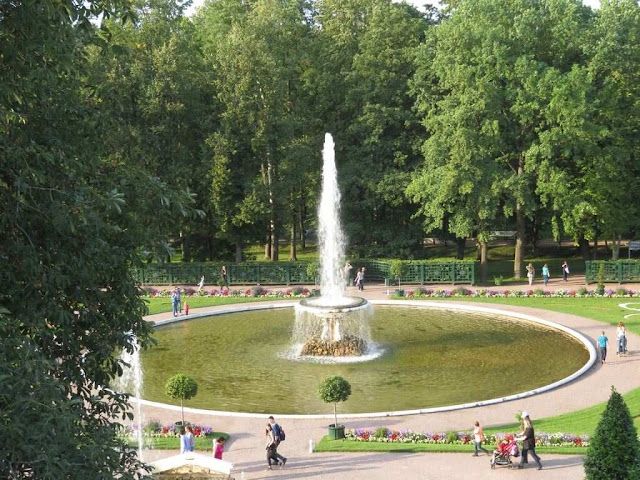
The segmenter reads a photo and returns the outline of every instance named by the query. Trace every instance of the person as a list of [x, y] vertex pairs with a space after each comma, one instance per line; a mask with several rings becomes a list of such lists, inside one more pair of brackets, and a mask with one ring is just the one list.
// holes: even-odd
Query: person
[[346, 286], [350, 284], [350, 277], [351, 271], [353, 268], [351, 264], [347, 261], [345, 266], [343, 270], [343, 274]]
[[535, 269], [532, 264], [533, 263], [529, 263], [526, 267], [529, 284], [531, 286], [533, 283], [534, 278], [535, 274]]
[[604, 331], [602, 331], [600, 336], [597, 338], [597, 342], [600, 350], [601, 360], [601, 364], [604, 364], [606, 360], [607, 352], [607, 345], [608, 339], [606, 336]]
[[544, 285], [547, 286], [548, 284], [550, 275], [549, 274], [549, 269], [547, 264], [545, 263], [542, 268], [542, 274]]
[[172, 293], [171, 295], [172, 307], [174, 317], [178, 316], [179, 303], [179, 299], [177, 291], [177, 287]]
[[204, 286], [205, 279], [204, 275], [202, 275], [199, 283], [198, 286], [199, 287], [198, 290], [199, 294], [201, 292]]
[[225, 265], [223, 265], [221, 269], [222, 285], [222, 286], [226, 286], [227, 290], [229, 290], [229, 286], [227, 270]]
[[565, 282], [568, 281], [569, 267], [566, 261], [567, 260], [563, 261], [562, 268], [563, 279]]
[[195, 437], [193, 433], [192, 427], [188, 424], [185, 428], [185, 438], [186, 438], [185, 442], [185, 446], [186, 450], [191, 452], [195, 450]]
[[269, 423], [272, 427], [273, 433], [275, 440], [275, 451], [274, 455], [277, 461], [279, 461], [281, 466], [285, 466], [287, 459], [277, 452], [277, 449], [282, 440], [282, 429], [279, 424], [275, 422], [274, 416], [269, 416]]
[[358, 272], [354, 281], [354, 282], [357, 286], [359, 291], [363, 291], [364, 287], [365, 269], [364, 265]]
[[474, 425], [474, 429], [473, 433], [474, 437], [474, 452], [473, 456], [478, 456], [478, 451], [481, 450], [489, 456], [490, 452], [481, 446], [484, 439], [483, 429], [477, 420]]
[[267, 458], [268, 465], [267, 469], [270, 470], [272, 469], [272, 460], [277, 466], [278, 462], [278, 458], [276, 457], [277, 447], [275, 437], [273, 431], [272, 425], [267, 422], [266, 429], [267, 442], [266, 446]]
[[189, 315], [189, 305], [185, 300], [184, 308], [185, 306], [185, 315]]
[[222, 460], [222, 457], [224, 449], [225, 438], [223, 437], [219, 437], [216, 441], [214, 447], [214, 458], [221, 460]]
[[619, 322], [616, 330], [617, 336], [617, 354], [619, 355], [627, 353], [626, 327], [623, 322]]
[[531, 453], [531, 455], [536, 462], [539, 471], [542, 469], [542, 463], [535, 451], [535, 435], [533, 426], [530, 418], [528, 412], [522, 412], [522, 417], [524, 425], [524, 431], [520, 433], [516, 439], [523, 442], [521, 461], [517, 468], [522, 469], [525, 463], [528, 463], [528, 453]]
[[180, 432], [180, 453], [183, 454], [189, 451], [190, 451], [189, 448], [188, 439], [186, 435], [186, 431], [185, 427], [181, 427]]

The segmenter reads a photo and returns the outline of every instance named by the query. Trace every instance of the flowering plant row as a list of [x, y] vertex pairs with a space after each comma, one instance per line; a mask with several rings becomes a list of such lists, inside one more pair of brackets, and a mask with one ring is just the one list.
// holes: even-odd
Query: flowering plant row
[[[143, 437], [175, 437], [179, 436], [179, 428], [172, 424], [170, 425], [162, 425], [159, 421], [150, 420], [147, 424], [142, 426]], [[191, 426], [195, 437], [210, 437], [213, 433], [213, 429], [209, 426], [192, 424]], [[136, 436], [138, 428], [137, 424], [124, 425], [122, 434], [127, 437]]]
[[[259, 297], [272, 298], [304, 298], [312, 295], [312, 292], [306, 288], [296, 287], [284, 290], [268, 290], [258, 286], [247, 289], [239, 290], [220, 289], [206, 290], [204, 289], [200, 291], [190, 288], [181, 289], [181, 295], [186, 298], [197, 297], [224, 297], [255, 298]], [[166, 289], [158, 290], [156, 289], [145, 289], [142, 296], [154, 298], [170, 298], [174, 290]]]
[[[417, 433], [410, 430], [394, 430], [382, 428], [375, 431], [360, 429], [351, 429], [346, 432], [346, 439], [351, 440], [365, 442], [398, 443], [456, 444], [473, 444], [473, 434], [466, 432]], [[535, 436], [537, 446], [588, 446], [590, 439], [589, 435], [577, 435], [561, 433], [548, 434], [540, 433]], [[504, 439], [509, 440], [514, 438], [513, 434], [505, 433], [497, 433], [495, 434], [485, 434], [485, 444], [496, 444]]]
[[558, 290], [554, 291], [539, 289], [517, 290], [471, 290], [464, 288], [457, 288], [452, 290], [428, 289], [419, 288], [406, 293], [404, 297], [409, 299], [432, 298], [465, 297], [498, 297], [509, 298], [528, 297], [569, 298], [573, 297], [580, 298], [631, 298], [640, 296], [640, 292], [636, 292], [620, 288], [614, 290], [610, 289], [606, 289], [602, 295], [598, 293], [594, 290], [590, 291], [585, 288], [574, 290]]

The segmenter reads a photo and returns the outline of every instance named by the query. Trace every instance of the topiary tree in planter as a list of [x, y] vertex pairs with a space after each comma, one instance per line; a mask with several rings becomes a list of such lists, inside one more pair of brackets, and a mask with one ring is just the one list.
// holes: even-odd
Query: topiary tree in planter
[[604, 295], [605, 288], [604, 281], [604, 270], [605, 266], [604, 263], [600, 263], [599, 271], [598, 276], [598, 281], [597, 288], [596, 290], [599, 295]]
[[308, 278], [313, 278], [314, 280], [314, 285], [318, 285], [317, 277], [319, 266], [318, 262], [313, 261], [315, 262], [308, 262], [306, 270], [306, 274]]
[[[334, 430], [338, 430], [337, 417], [337, 403], [343, 401], [347, 400], [351, 393], [351, 386], [347, 380], [339, 376], [329, 376], [319, 385], [318, 393], [321, 400], [326, 403], [334, 403], [334, 422], [333, 426]], [[342, 435], [338, 438], [344, 438], [344, 427], [342, 427]]]
[[594, 434], [591, 438], [584, 462], [584, 468], [587, 480], [616, 479], [625, 480], [640, 479], [640, 444], [630, 412], [621, 395], [612, 386], [612, 393]]
[[181, 413], [182, 425], [184, 425], [184, 418], [183, 401], [188, 400], [196, 396], [198, 389], [198, 384], [193, 377], [183, 374], [176, 374], [167, 381], [165, 385], [165, 392], [171, 399], [180, 399], [181, 405]]
[[392, 277], [398, 279], [398, 286], [401, 287], [401, 279], [402, 275], [406, 272], [407, 265], [403, 261], [399, 260], [393, 260], [390, 264], [389, 270]]

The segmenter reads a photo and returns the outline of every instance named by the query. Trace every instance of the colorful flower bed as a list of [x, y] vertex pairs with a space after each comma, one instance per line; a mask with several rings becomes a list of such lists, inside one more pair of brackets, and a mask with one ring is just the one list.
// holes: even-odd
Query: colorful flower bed
[[[269, 290], [258, 286], [250, 288], [241, 290], [235, 289], [230, 290], [226, 289], [218, 289], [208, 290], [204, 289], [200, 291], [192, 288], [186, 288], [181, 290], [181, 295], [188, 298], [193, 297], [227, 297], [250, 298], [257, 298], [261, 297], [268, 298], [304, 298], [312, 295], [313, 292], [305, 288], [295, 287], [283, 290]], [[170, 298], [174, 289], [164, 289], [160, 290], [154, 289], [143, 289], [143, 296], [153, 298]]]
[[509, 298], [523, 298], [528, 297], [551, 298], [569, 298], [573, 297], [580, 298], [635, 298], [640, 297], [640, 292], [636, 292], [620, 288], [615, 290], [611, 289], [606, 289], [603, 295], [598, 294], [595, 290], [590, 291], [585, 288], [574, 290], [558, 290], [554, 291], [539, 289], [517, 290], [471, 290], [464, 288], [458, 288], [450, 290], [418, 288], [405, 294], [404, 298], [410, 299], [433, 298], [466, 297]]
[[[142, 426], [143, 437], [158, 438], [163, 438], [178, 437], [180, 432], [175, 429], [174, 424], [168, 425], [162, 425], [159, 421], [151, 420], [147, 424]], [[205, 438], [213, 436], [213, 430], [211, 426], [191, 424], [193, 433], [196, 438]], [[124, 425], [121, 434], [126, 437], [135, 437], [137, 433], [138, 425], [136, 424]]]
[[[399, 443], [457, 444], [473, 444], [472, 433], [466, 432], [417, 433], [410, 430], [394, 430], [381, 428], [375, 431], [360, 429], [351, 429], [346, 432], [346, 439], [355, 441], [366, 442]], [[536, 446], [588, 446], [590, 439], [589, 435], [577, 435], [561, 433], [548, 434], [539, 432], [536, 436]], [[496, 444], [504, 439], [514, 438], [512, 433], [497, 433], [495, 434], [485, 434], [485, 445]]]

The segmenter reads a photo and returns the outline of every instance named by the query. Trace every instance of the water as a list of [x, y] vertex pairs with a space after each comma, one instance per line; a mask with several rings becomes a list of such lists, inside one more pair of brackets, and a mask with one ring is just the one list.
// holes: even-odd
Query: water
[[294, 309], [248, 312], [193, 320], [159, 328], [155, 331], [158, 347], [142, 352], [145, 381], [145, 399], [177, 404], [164, 394], [164, 385], [168, 378], [177, 373], [193, 374], [199, 385], [198, 395], [184, 404], [189, 407], [243, 412], [304, 414], [332, 412], [332, 406], [324, 404], [317, 396], [318, 384], [329, 375], [341, 375], [352, 384], [352, 395], [348, 401], [340, 404], [340, 413], [354, 413], [414, 409], [478, 401], [514, 394], [543, 386], [563, 378], [578, 370], [588, 359], [588, 353], [581, 344], [567, 335], [535, 324], [498, 316], [439, 309], [423, 309], [378, 306], [370, 322], [372, 343], [384, 351], [384, 355], [363, 363], [329, 363], [305, 361], [291, 354], [294, 323]]
[[[143, 375], [142, 364], [140, 357], [140, 349], [135, 335], [131, 334], [131, 343], [134, 347], [132, 353], [123, 349], [119, 357], [121, 361], [130, 367], [124, 367], [123, 374], [118, 380], [117, 385], [120, 391], [128, 392], [138, 400], [142, 398]], [[138, 459], [143, 460], [142, 454], [143, 450], [143, 432], [142, 428], [143, 422], [143, 418], [140, 401], [135, 401], [135, 407], [136, 411], [135, 418], [136, 423], [135, 433], [138, 445]]]
[[322, 189], [318, 215], [318, 227], [321, 280], [321, 297], [328, 299], [328, 305], [334, 299], [342, 297], [346, 284], [343, 273], [343, 269], [345, 262], [345, 240], [340, 221], [340, 193], [338, 185], [335, 158], [334, 143], [331, 134], [326, 133], [323, 152]]

